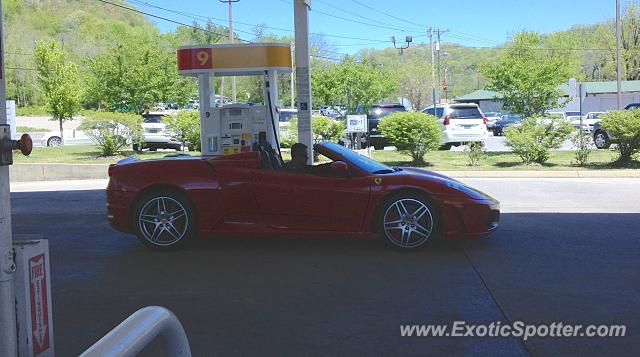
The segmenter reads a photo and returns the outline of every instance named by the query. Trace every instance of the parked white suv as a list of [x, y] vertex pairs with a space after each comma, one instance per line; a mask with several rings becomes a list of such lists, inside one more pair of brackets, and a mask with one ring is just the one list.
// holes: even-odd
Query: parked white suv
[[440, 126], [443, 133], [441, 141], [443, 148], [448, 149], [454, 145], [459, 145], [465, 142], [478, 142], [483, 141], [488, 137], [487, 124], [487, 119], [476, 104], [452, 104], [436, 105], [435, 110], [433, 105], [428, 107], [423, 110], [424, 113], [438, 117]]
[[165, 149], [173, 149], [180, 151], [182, 148], [181, 144], [173, 133], [170, 132], [163, 120], [164, 117], [170, 114], [163, 112], [152, 112], [143, 115], [144, 121], [142, 124], [142, 147], [139, 142], [134, 142], [133, 147], [134, 151], [138, 151], [147, 148], [151, 151], [155, 151], [160, 148]]

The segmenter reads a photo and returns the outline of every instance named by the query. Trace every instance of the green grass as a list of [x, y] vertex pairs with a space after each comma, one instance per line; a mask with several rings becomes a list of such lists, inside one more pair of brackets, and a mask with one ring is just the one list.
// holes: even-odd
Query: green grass
[[[481, 170], [488, 171], [511, 170], [597, 170], [618, 168], [611, 164], [617, 156], [616, 152], [612, 150], [593, 150], [590, 156], [590, 164], [585, 167], [579, 167], [574, 164], [574, 153], [567, 151], [552, 151], [549, 161], [543, 165], [522, 165], [517, 155], [505, 152], [495, 152], [487, 153], [478, 166], [468, 166], [467, 153], [462, 152], [442, 151], [433, 151], [426, 154], [425, 159], [428, 164], [420, 167], [438, 171], [454, 171]], [[157, 159], [177, 152], [169, 150], [165, 151], [136, 153], [132, 151], [126, 151], [116, 156], [102, 157], [99, 149], [95, 146], [68, 146], [64, 147], [36, 147], [28, 158], [14, 152], [14, 163], [67, 163], [90, 164], [105, 164], [114, 163], [123, 158], [129, 156], [137, 157], [141, 159]], [[404, 153], [395, 151], [372, 151], [373, 159], [390, 166], [411, 166], [410, 156]], [[286, 162], [290, 159], [289, 151], [283, 151], [283, 157]], [[631, 168], [640, 168], [640, 162], [636, 161]], [[200, 155], [200, 152], [190, 152], [191, 155]]]
[[40, 128], [25, 126], [17, 126], [16, 128], [16, 132], [19, 133], [41, 132], [49, 132], [52, 130], [44, 128]]
[[[170, 150], [153, 152], [149, 151], [145, 151], [142, 153], [136, 153], [132, 151], [125, 151], [117, 156], [103, 157], [99, 149], [95, 146], [67, 146], [63, 147], [38, 147], [34, 148], [30, 156], [26, 157], [18, 153], [14, 153], [14, 163], [64, 163], [87, 164], [107, 164], [114, 163], [128, 156], [137, 157], [141, 159], [150, 159], [161, 158], [169, 154], [174, 154], [178, 152]], [[184, 152], [193, 155], [199, 155], [199, 152]]]
[[27, 107], [17, 107], [16, 110], [16, 116], [49, 116], [48, 111], [47, 113], [47, 108], [43, 106], [29, 106]]
[[[574, 164], [574, 151], [552, 151], [549, 159], [545, 164], [523, 165], [517, 155], [507, 152], [489, 152], [482, 158], [477, 166], [469, 166], [466, 152], [436, 151], [429, 152], [425, 156], [426, 165], [420, 166], [428, 169], [438, 171], [461, 171], [476, 170], [481, 171], [518, 170], [594, 170], [618, 168], [611, 164], [617, 157], [616, 151], [610, 150], [593, 150], [590, 155], [588, 166], [580, 167]], [[375, 151], [371, 153], [373, 159], [389, 166], [412, 166], [410, 155], [395, 151]], [[630, 168], [640, 168], [640, 162], [635, 161]]]

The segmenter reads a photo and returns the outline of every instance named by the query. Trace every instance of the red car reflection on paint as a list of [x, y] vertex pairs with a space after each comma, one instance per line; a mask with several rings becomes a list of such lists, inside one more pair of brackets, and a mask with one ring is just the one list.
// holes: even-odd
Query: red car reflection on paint
[[314, 148], [327, 163], [314, 166], [310, 173], [297, 173], [283, 170], [273, 156], [258, 151], [210, 158], [177, 156], [156, 160], [125, 159], [109, 168], [110, 181], [107, 190], [108, 217], [112, 226], [120, 231], [136, 234], [145, 245], [158, 249], [172, 249], [199, 236], [267, 235], [290, 236], [330, 236], [372, 238], [380, 235], [390, 246], [403, 250], [417, 250], [437, 237], [454, 238], [486, 236], [496, 230], [499, 222], [499, 202], [483, 193], [444, 175], [416, 168], [390, 168], [334, 143], [320, 143]]

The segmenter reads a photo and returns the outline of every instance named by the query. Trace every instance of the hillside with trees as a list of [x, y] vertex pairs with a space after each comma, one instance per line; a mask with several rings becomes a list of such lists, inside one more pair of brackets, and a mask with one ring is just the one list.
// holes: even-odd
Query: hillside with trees
[[[198, 95], [194, 79], [178, 77], [175, 62], [175, 49], [182, 45], [225, 43], [227, 28], [204, 22], [177, 27], [174, 32], [162, 33], [154, 23], [141, 14], [93, 0], [4, 0], [5, 60], [8, 98], [15, 99], [20, 107], [44, 104], [44, 94], [39, 85], [34, 51], [38, 43], [44, 40], [56, 41], [66, 60], [76, 64], [82, 89], [82, 105], [86, 108], [105, 108], [118, 111], [140, 112], [157, 102], [183, 102]], [[407, 97], [417, 108], [423, 108], [432, 101], [431, 51], [428, 43], [416, 43], [404, 51], [402, 62], [398, 50], [390, 48], [380, 50], [362, 49], [352, 56], [335, 60], [334, 45], [321, 36], [312, 36], [313, 74], [313, 89], [319, 99], [314, 104], [339, 104], [354, 107], [363, 95], [385, 96], [380, 98], [369, 98], [366, 102]], [[570, 74], [581, 80], [615, 80], [615, 32], [612, 20], [597, 24], [577, 25], [566, 31], [543, 35], [534, 53], [560, 52], [577, 66]], [[440, 49], [440, 60], [435, 80], [441, 88], [446, 78], [447, 91], [441, 91], [441, 97], [453, 98], [487, 86], [490, 82], [483, 74], [482, 68], [497, 64], [502, 55], [514, 44], [510, 41], [499, 47], [466, 47], [448, 41], [445, 34]], [[636, 2], [630, 2], [623, 15], [624, 79], [640, 79], [640, 11]], [[256, 78], [238, 78], [238, 101], [262, 102], [262, 82]], [[244, 36], [246, 40], [292, 42], [292, 37], [283, 37], [266, 33], [264, 25], [257, 25], [252, 38]], [[290, 101], [290, 83], [287, 74], [280, 77], [281, 102], [287, 105]], [[366, 86], [377, 90], [372, 92], [358, 85], [358, 77], [367, 78]], [[230, 81], [226, 81], [223, 94], [230, 96]], [[380, 77], [380, 86], [371, 86], [371, 78]], [[130, 3], [115, 0], [111, 2], [134, 9]]]

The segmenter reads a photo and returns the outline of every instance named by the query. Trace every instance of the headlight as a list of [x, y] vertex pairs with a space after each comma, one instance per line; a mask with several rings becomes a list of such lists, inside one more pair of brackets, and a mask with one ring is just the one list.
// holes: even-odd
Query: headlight
[[462, 183], [456, 181], [444, 180], [444, 184], [456, 190], [464, 193], [475, 199], [492, 199], [490, 196], [476, 189], [470, 187]]

